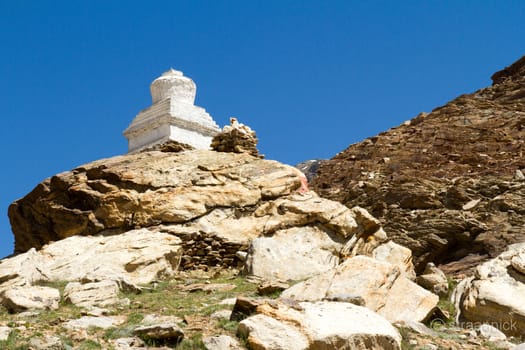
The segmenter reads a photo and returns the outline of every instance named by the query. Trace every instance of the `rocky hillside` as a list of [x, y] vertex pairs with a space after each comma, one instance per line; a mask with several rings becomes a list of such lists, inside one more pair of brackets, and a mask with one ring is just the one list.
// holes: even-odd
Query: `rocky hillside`
[[380, 220], [390, 237], [413, 251], [417, 270], [421, 271], [429, 261], [442, 264], [445, 270], [452, 273], [467, 271], [481, 261], [499, 254], [509, 243], [525, 241], [525, 158], [525, 56], [512, 65], [494, 74], [492, 86], [459, 97], [427, 114], [423, 113], [399, 126], [350, 146], [330, 160], [322, 163], [312, 186], [321, 196], [339, 201], [351, 207], [357, 205], [364, 207]]
[[[248, 154], [197, 150], [182, 150], [178, 152], [147, 151], [96, 161], [46, 179], [25, 197], [12, 204], [9, 212], [15, 236], [17, 256], [0, 261], [0, 331], [6, 332], [0, 339], [0, 346], [7, 346], [11, 340], [18, 347], [28, 344], [35, 349], [79, 347], [95, 342], [104, 349], [145, 349], [149, 345], [181, 346], [193, 337], [231, 335], [232, 331], [216, 325], [216, 319], [200, 307], [170, 307], [172, 299], [196, 291], [215, 293], [217, 297], [201, 302], [217, 304], [219, 296], [236, 296], [235, 306], [220, 317], [222, 323], [231, 321], [237, 335], [251, 348], [271, 349], [300, 348], [339, 348], [341, 344], [350, 344], [349, 349], [360, 349], [364, 343], [387, 349], [399, 349], [403, 338], [393, 323], [409, 321], [420, 322], [433, 317], [439, 298], [433, 292], [416, 284], [410, 250], [389, 241], [378, 220], [360, 207], [349, 208], [338, 202], [322, 198], [307, 188], [305, 176], [296, 168]], [[243, 299], [242, 289], [255, 290], [250, 281], [258, 284], [258, 294], [278, 296], [279, 292], [302, 280], [287, 296], [276, 301], [265, 298]], [[237, 278], [237, 284], [212, 284], [209, 277], [197, 284], [185, 275], [197, 272]], [[34, 323], [45, 323], [46, 318], [54, 319], [53, 331], [47, 331]], [[138, 314], [132, 311], [143, 304], [156, 306]], [[342, 318], [348, 321], [336, 328], [325, 328]], [[57, 311], [72, 314], [57, 319], [52, 312]], [[246, 278], [231, 276], [240, 270]], [[23, 322], [26, 328], [18, 327], [16, 322]], [[237, 289], [238, 294], [224, 293]], [[185, 303], [192, 304], [190, 295]]]
[[[524, 176], [521, 170], [521, 136], [516, 123], [520, 116], [523, 61], [494, 76], [495, 86], [459, 99], [438, 110], [345, 151], [334, 160], [304, 164], [312, 173], [321, 162], [321, 175], [314, 183], [323, 193], [346, 203], [323, 198], [309, 188], [305, 175], [296, 168], [262, 158], [255, 146], [255, 133], [235, 120], [211, 141], [214, 150], [195, 150], [180, 144], [161, 144], [141, 152], [96, 161], [41, 181], [32, 192], [9, 207], [9, 214], [15, 238], [15, 255], [0, 261], [0, 349], [64, 350], [241, 349], [349, 349], [523, 349], [525, 345], [525, 244], [508, 245], [505, 252], [479, 266], [470, 274], [465, 261], [476, 262], [503, 249], [507, 243], [521, 238]], [[469, 275], [460, 281], [444, 273], [429, 260], [462, 264], [458, 269]], [[414, 249], [420, 271], [416, 274], [411, 250], [389, 239], [388, 231], [399, 241]], [[322, 182], [331, 166], [336, 178]], [[361, 204], [380, 217], [383, 223], [362, 207], [347, 204]], [[508, 137], [499, 139], [505, 129]], [[433, 167], [427, 158], [436, 160]]]

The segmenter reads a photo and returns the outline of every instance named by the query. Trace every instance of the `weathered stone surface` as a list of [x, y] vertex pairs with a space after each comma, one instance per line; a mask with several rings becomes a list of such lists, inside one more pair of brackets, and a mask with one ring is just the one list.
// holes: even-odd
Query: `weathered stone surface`
[[264, 296], [264, 295], [268, 295], [276, 292], [280, 292], [290, 287], [291, 286], [287, 283], [278, 281], [263, 281], [262, 283], [258, 285], [257, 290], [258, 294]]
[[371, 255], [374, 259], [392, 264], [397, 266], [400, 268], [401, 272], [405, 274], [405, 276], [411, 280], [414, 280], [416, 277], [412, 260], [412, 255], [411, 250], [407, 248], [400, 245], [392, 241], [388, 242], [380, 245], [373, 250]]
[[288, 298], [300, 301], [313, 301], [328, 300], [348, 302], [364, 306], [384, 317], [391, 322], [402, 321], [423, 321], [438, 304], [438, 296], [431, 293], [420, 287], [402, 274], [398, 266], [379, 261], [365, 256], [356, 256], [345, 261], [336, 268], [297, 284], [286, 290], [282, 293], [281, 298]]
[[31, 338], [29, 344], [30, 348], [34, 350], [64, 350], [67, 348], [63, 344], [59, 337], [53, 336], [43, 336], [45, 337]]
[[147, 339], [168, 340], [176, 344], [180, 342], [183, 338], [184, 334], [181, 328], [177, 324], [173, 323], [163, 323], [161, 324], [147, 325], [138, 327], [133, 330], [134, 334], [142, 338]]
[[330, 160], [322, 162], [310, 187], [323, 197], [340, 201], [350, 207], [360, 205], [380, 220], [390, 238], [413, 251], [416, 271], [421, 272], [429, 261], [438, 264], [454, 262], [445, 272], [466, 274], [476, 267], [473, 256], [486, 260], [502, 252], [508, 244], [525, 241], [525, 205], [525, 183], [514, 175], [525, 170], [523, 128], [525, 124], [525, 80], [522, 57], [513, 67], [494, 74], [494, 85], [469, 94], [463, 95], [429, 113], [422, 113], [408, 122], [348, 147]]
[[401, 337], [397, 331], [390, 323], [380, 316], [365, 308], [348, 303], [332, 302], [318, 302], [314, 303], [302, 302], [295, 307], [291, 307], [281, 304], [276, 306], [262, 305], [256, 310], [260, 313], [250, 317], [240, 323], [238, 332], [247, 337], [248, 344], [253, 348], [260, 349], [394, 349], [400, 349]]
[[[180, 239], [169, 234], [160, 232], [152, 232], [146, 229], [138, 229], [120, 235], [87, 237], [75, 236], [48, 245], [38, 252], [29, 252], [31, 259], [25, 259], [27, 270], [32, 271], [38, 271], [43, 272], [38, 279], [46, 281], [80, 281], [87, 277], [89, 281], [106, 280], [111, 276], [118, 280], [129, 280], [135, 284], [148, 283], [160, 277], [173, 275], [178, 268], [181, 254]], [[13, 279], [21, 279], [21, 283], [30, 284], [34, 282], [32, 278], [28, 278], [24, 275], [16, 275]], [[1, 261], [8, 266], [12, 265], [11, 259], [23, 260], [27, 253]], [[5, 288], [3, 283], [0, 288]], [[12, 276], [8, 275], [5, 280]]]
[[247, 274], [268, 280], [299, 280], [310, 277], [339, 265], [339, 252], [343, 246], [326, 233], [315, 227], [305, 227], [303, 228], [293, 228], [279, 231], [271, 237], [262, 237], [254, 239], [249, 249], [245, 266], [245, 270]]
[[225, 126], [220, 133], [214, 136], [211, 142], [211, 148], [216, 151], [221, 152], [246, 153], [255, 157], [264, 158], [259, 153], [256, 147], [258, 140], [255, 132], [250, 127], [238, 122], [236, 118], [230, 118], [230, 125]]
[[60, 298], [60, 294], [58, 290], [54, 288], [39, 286], [26, 286], [22, 287], [15, 287], [4, 292], [1, 297], [2, 303], [10, 312], [19, 312], [34, 309], [57, 309]]
[[[121, 290], [133, 291], [137, 290], [136, 284], [142, 284], [149, 283], [160, 278], [173, 276], [179, 267], [181, 252], [180, 239], [167, 233], [159, 232], [152, 232], [146, 229], [131, 230], [124, 234], [106, 237], [102, 236], [88, 237], [74, 236], [48, 245], [38, 252], [33, 249], [28, 252], [0, 261], [0, 300], [5, 300], [17, 288], [28, 288], [37, 281], [80, 281], [90, 288], [83, 291], [76, 290], [71, 296], [66, 289], [67, 294], [72, 302], [85, 306], [89, 304], [98, 305], [105, 305], [116, 300], [115, 284]], [[92, 286], [103, 287], [109, 294], [100, 295], [90, 294]], [[11, 300], [5, 302], [11, 305]], [[17, 267], [18, 262], [23, 265]]]
[[237, 287], [233, 284], [225, 283], [210, 283], [208, 284], [204, 283], [201, 283], [197, 284], [192, 284], [182, 287], [182, 290], [188, 292], [193, 292], [202, 291], [210, 293], [213, 292], [223, 292], [230, 291], [236, 288]]
[[106, 281], [95, 282], [82, 284], [78, 282], [71, 282], [67, 284], [64, 290], [64, 300], [80, 307], [88, 307], [98, 306], [103, 307], [115, 304], [119, 302], [118, 293], [119, 295], [119, 289], [118, 284], [114, 281], [104, 280]]
[[218, 336], [211, 336], [202, 338], [205, 348], [209, 350], [239, 350], [243, 349], [237, 340], [227, 335], [220, 335]]
[[180, 323], [184, 321], [182, 318], [172, 315], [171, 315], [146, 314], [145, 316], [141, 322], [141, 325], [146, 326], [144, 325], [166, 324], [173, 324]]
[[[99, 233], [121, 233], [137, 227], [149, 227], [161, 224], [178, 224], [203, 217], [199, 224], [204, 225], [215, 216], [234, 216], [242, 224], [243, 211], [247, 213], [262, 201], [290, 194], [302, 185], [297, 169], [272, 161], [261, 160], [248, 155], [197, 150], [177, 153], [169, 153], [154, 151], [115, 157], [90, 163], [68, 172], [56, 175], [44, 181], [25, 197], [10, 205], [9, 214], [15, 238], [15, 251], [19, 253], [34, 247], [38, 249], [50, 241], [55, 241], [75, 235], [93, 235]], [[232, 208], [221, 214], [222, 208]]]
[[525, 275], [525, 252], [522, 252], [512, 257], [511, 262], [511, 266], [518, 272]]
[[122, 338], [116, 339], [112, 342], [114, 347], [115, 347], [115, 350], [143, 350], [145, 345], [144, 341], [141, 339], [137, 337], [131, 337], [127, 338]]
[[[342, 256], [372, 251], [378, 244], [386, 238], [377, 220], [369, 215], [364, 209], [356, 207], [349, 209], [336, 202], [317, 197], [313, 192], [279, 199], [264, 208], [260, 207], [255, 215], [271, 212], [282, 213], [274, 219], [266, 222], [267, 231], [275, 233], [252, 240], [244, 266], [244, 273], [266, 280], [279, 280], [283, 281], [304, 279], [328, 270], [338, 265]], [[283, 222], [287, 222], [289, 226], [300, 226], [287, 229], [283, 227]], [[309, 223], [314, 225], [304, 226]]]
[[241, 321], [238, 328], [238, 332], [242, 337], [246, 337], [248, 343], [252, 348], [264, 350], [288, 349], [292, 350], [307, 349], [309, 344], [308, 338], [294, 326], [265, 315], [259, 314]]
[[[259, 274], [273, 278], [290, 279], [304, 278], [337, 265], [340, 256], [369, 252], [387, 238], [378, 221], [361, 208], [347, 208], [339, 203], [320, 198], [313, 192], [308, 191], [303, 174], [295, 168], [272, 161], [262, 160], [246, 154], [195, 150], [176, 153], [144, 152], [97, 161], [47, 179], [24, 198], [12, 204], [10, 211], [17, 251], [23, 251], [32, 246], [39, 248], [45, 243], [73, 236], [121, 234], [133, 228], [145, 227], [156, 234], [168, 234], [180, 238], [181, 251], [180, 260], [181, 269], [205, 269], [211, 266], [236, 267], [243, 263], [239, 257], [239, 252], [245, 252], [254, 238], [261, 237], [254, 245], [271, 244], [280, 255], [270, 256], [260, 253], [266, 267], [260, 268], [258, 254], [247, 257], [246, 269], [249, 274]], [[117, 280], [121, 288], [137, 289], [133, 284], [151, 282], [151, 275], [138, 270], [134, 278], [119, 273], [98, 263], [99, 259], [87, 260], [91, 273], [78, 277], [78, 271], [67, 271], [61, 268], [60, 274], [67, 279], [72, 275], [85, 281]], [[295, 255], [298, 268], [274, 272], [272, 266], [284, 267], [283, 262], [287, 255], [286, 248], [276, 241], [280, 239], [289, 244], [301, 235], [306, 246], [295, 245]], [[72, 248], [59, 245], [61, 250], [67, 251]], [[137, 266], [149, 266], [139, 260]], [[132, 263], [125, 266], [127, 270], [132, 270]], [[85, 245], [87, 240], [73, 244]], [[134, 234], [145, 236], [137, 229]], [[26, 279], [40, 278], [35, 269], [35, 277]], [[166, 269], [168, 276], [171, 268], [167, 265]], [[57, 272], [48, 271], [52, 276]]]
[[4, 341], [8, 339], [9, 335], [10, 334], [12, 330], [10, 327], [4, 326], [0, 326], [0, 341]]
[[231, 318], [231, 314], [232, 314], [231, 310], [218, 310], [211, 314], [210, 317], [211, 319], [215, 319], [219, 320], [224, 319], [228, 320]]
[[425, 269], [422, 274], [417, 277], [417, 283], [421, 286], [434, 293], [439, 295], [444, 296], [448, 294], [448, 281], [446, 276], [443, 271], [438, 268], [432, 263], [428, 263]]
[[82, 318], [70, 320], [62, 324], [64, 328], [73, 330], [77, 329], [88, 329], [92, 327], [98, 328], [105, 329], [115, 326], [121, 323], [123, 321], [117, 319], [113, 317], [100, 316], [100, 317], [87, 316], [83, 316]]
[[481, 324], [485, 323], [495, 327], [507, 335], [522, 336], [525, 332], [525, 295], [525, 275], [515, 270], [511, 262], [514, 257], [522, 255], [525, 251], [525, 243], [510, 245], [507, 250], [495, 258], [477, 267], [475, 275], [460, 282], [454, 292], [453, 299], [458, 311], [457, 321], [461, 324], [467, 322], [467, 324]]
[[21, 254], [13, 257], [0, 260], [0, 295], [4, 291], [19, 286], [28, 286], [42, 280], [46, 280], [48, 272], [43, 267], [43, 258], [35, 249], [31, 249], [24, 254]]
[[261, 305], [265, 301], [257, 299], [240, 296], [236, 298], [236, 300], [229, 320], [239, 321], [253, 314], [256, 310], [257, 306]]

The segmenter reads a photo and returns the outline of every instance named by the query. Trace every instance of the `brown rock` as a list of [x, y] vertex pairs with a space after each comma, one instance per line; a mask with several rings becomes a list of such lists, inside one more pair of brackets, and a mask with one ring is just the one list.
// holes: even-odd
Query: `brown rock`
[[15, 252], [20, 253], [34, 247], [38, 249], [47, 243], [75, 235], [93, 235], [99, 233], [122, 233], [132, 228], [181, 223], [201, 217], [217, 208], [250, 208], [262, 201], [292, 193], [301, 186], [301, 179], [296, 169], [273, 161], [260, 160], [247, 154], [224, 153], [200, 150], [175, 153], [168, 153], [155, 151], [119, 156], [86, 164], [71, 171], [56, 175], [39, 184], [31, 193], [11, 205], [9, 211], [10, 220], [15, 237]]
[[237, 298], [230, 317], [230, 320], [235, 321], [239, 321], [249, 316], [255, 312], [258, 306], [266, 302], [264, 299], [257, 299], [240, 296]]
[[[524, 224], [525, 186], [517, 174], [525, 168], [524, 152], [525, 148], [525, 56], [512, 65], [493, 75], [494, 85], [459, 97], [428, 114], [422, 113], [410, 121], [351, 146], [330, 160], [322, 162], [310, 187], [324, 197], [340, 201], [350, 207], [361, 206], [379, 219], [389, 237], [412, 250], [417, 271], [421, 272], [428, 262], [446, 264], [463, 260], [472, 261], [476, 255], [484, 260], [501, 252], [508, 244], [525, 240]], [[456, 273], [466, 272], [468, 263]]]
[[290, 285], [284, 282], [276, 281], [264, 281], [257, 287], [257, 291], [259, 295], [268, 295], [273, 293], [282, 291], [290, 287]]

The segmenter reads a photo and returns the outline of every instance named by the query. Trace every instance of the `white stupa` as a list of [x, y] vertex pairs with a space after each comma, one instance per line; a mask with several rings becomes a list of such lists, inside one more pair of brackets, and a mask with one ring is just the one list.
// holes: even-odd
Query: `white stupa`
[[128, 153], [132, 152], [171, 140], [190, 145], [198, 149], [209, 149], [212, 137], [221, 130], [205, 109], [194, 105], [196, 93], [196, 84], [189, 78], [184, 76], [182, 72], [170, 69], [153, 81], [150, 87], [152, 98], [152, 105], [139, 113], [124, 132], [124, 136], [128, 139]]

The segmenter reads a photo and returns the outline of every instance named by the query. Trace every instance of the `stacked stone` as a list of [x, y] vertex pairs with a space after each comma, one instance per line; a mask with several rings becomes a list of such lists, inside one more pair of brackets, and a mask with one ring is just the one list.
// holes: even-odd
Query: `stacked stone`
[[238, 251], [246, 252], [248, 248], [247, 244], [225, 241], [219, 237], [200, 232], [184, 233], [173, 233], [182, 240], [182, 246], [184, 254], [181, 258], [181, 264], [180, 266], [182, 270], [192, 270], [194, 269], [207, 270], [211, 267], [218, 267], [225, 268], [242, 266], [242, 262], [236, 254]]
[[212, 149], [219, 152], [242, 153], [246, 153], [259, 158], [264, 158], [264, 156], [260, 154], [256, 147], [258, 140], [255, 132], [250, 127], [238, 122], [236, 118], [230, 118], [230, 125], [224, 127], [222, 131], [213, 138], [211, 144]]

